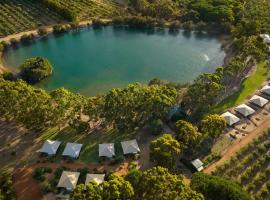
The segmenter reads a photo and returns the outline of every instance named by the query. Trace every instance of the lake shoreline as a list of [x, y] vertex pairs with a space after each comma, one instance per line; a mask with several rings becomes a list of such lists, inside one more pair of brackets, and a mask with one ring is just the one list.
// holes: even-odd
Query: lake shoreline
[[[47, 32], [45, 35], [41, 36], [38, 33], [38, 29], [35, 30], [22, 32], [7, 36], [3, 38], [0, 38], [0, 42], [3, 41], [9, 44], [7, 45], [10, 46], [10, 41], [12, 38], [18, 40], [16, 41], [20, 42], [21, 37], [26, 34], [27, 35], [34, 35], [33, 41], [34, 40], [38, 40], [42, 38], [47, 37], [52, 34], [53, 34], [53, 25], [45, 27]], [[224, 52], [225, 55], [222, 63], [221, 66], [226, 67], [227, 64], [233, 55], [231, 48], [231, 39], [230, 35], [221, 34], [217, 36], [217, 41], [221, 44], [221, 48]], [[11, 67], [6, 64], [5, 59], [5, 53], [7, 52], [2, 52], [0, 55], [0, 74], [5, 72], [8, 71], [13, 71]], [[79, 23], [78, 28], [85, 28], [91, 26], [93, 21], [89, 20], [87, 21], [83, 21]], [[105, 19], [104, 18], [104, 22], [110, 24], [111, 20]], [[189, 31], [194, 32], [199, 32], [201, 31], [191, 30]], [[164, 28], [168, 28], [168, 25], [164, 27]], [[182, 30], [184, 29], [180, 29], [178, 30]], [[5, 51], [9, 51], [8, 49]], [[68, 25], [70, 24], [65, 24]]]

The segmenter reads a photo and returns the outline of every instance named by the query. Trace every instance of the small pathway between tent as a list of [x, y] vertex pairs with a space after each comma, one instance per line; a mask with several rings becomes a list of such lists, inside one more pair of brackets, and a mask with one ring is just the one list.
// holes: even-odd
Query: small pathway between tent
[[114, 166], [107, 164], [109, 163], [103, 164], [94, 164], [86, 165], [82, 163], [76, 163], [78, 162], [74, 163], [64, 163], [60, 164], [54, 163], [42, 163], [30, 165], [22, 168], [18, 168], [14, 170], [13, 176], [13, 180], [14, 184], [13, 185], [17, 198], [17, 200], [50, 200], [55, 199], [54, 195], [51, 194], [45, 195], [42, 193], [39, 182], [33, 179], [32, 174], [35, 169], [39, 167], [50, 167], [53, 171], [58, 168], [63, 166], [71, 170], [71, 171], [75, 171], [81, 168], [87, 167], [91, 173], [95, 168], [99, 171], [104, 171], [104, 170], [108, 171], [113, 170], [116, 174], [120, 175], [124, 175], [127, 173], [128, 169], [128, 162], [125, 162], [119, 166], [120, 165]]
[[263, 132], [269, 128], [270, 128], [270, 118], [269, 118], [266, 120], [261, 124], [254, 130], [249, 133], [244, 137], [241, 140], [237, 141], [222, 153], [222, 158], [217, 161], [213, 163], [204, 169], [203, 172], [208, 173], [215, 171], [215, 169], [223, 164], [238, 152], [238, 151], [260, 135], [264, 133]]

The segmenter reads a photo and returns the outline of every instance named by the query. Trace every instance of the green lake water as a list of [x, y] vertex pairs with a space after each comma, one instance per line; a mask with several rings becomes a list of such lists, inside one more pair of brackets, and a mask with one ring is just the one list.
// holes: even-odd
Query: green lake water
[[54, 67], [54, 72], [51, 77], [41, 82], [39, 86], [47, 90], [63, 87], [75, 92], [79, 92], [88, 96], [95, 95], [99, 93], [103, 93], [114, 87], [123, 87], [130, 83], [138, 82], [147, 83], [154, 78], [164, 79], [174, 81], [180, 83], [184, 83], [193, 80], [200, 74], [204, 72], [213, 72], [217, 66], [222, 65], [225, 54], [221, 49], [221, 45], [216, 36], [207, 34], [181, 31], [173, 34], [166, 29], [161, 29], [153, 31], [146, 31], [123, 28], [114, 28], [109, 26], [101, 29], [83, 29], [78, 32], [72, 32], [64, 34], [60, 36], [51, 36], [32, 42], [26, 45], [21, 45], [17, 48], [10, 49], [5, 55], [5, 63], [9, 66], [16, 70], [23, 60], [31, 57], [40, 56], [48, 58]]

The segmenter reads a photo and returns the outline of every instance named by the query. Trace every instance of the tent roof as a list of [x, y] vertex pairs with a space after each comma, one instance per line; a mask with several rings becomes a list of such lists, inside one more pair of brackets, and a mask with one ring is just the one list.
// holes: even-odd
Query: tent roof
[[87, 184], [92, 180], [96, 182], [98, 184], [102, 184], [100, 183], [104, 182], [104, 180], [105, 174], [87, 174], [86, 176], [86, 180], [85, 185]]
[[270, 86], [269, 85], [265, 85], [261, 90], [261, 92], [266, 94], [270, 95]]
[[60, 187], [70, 189], [74, 189], [76, 186], [80, 173], [78, 172], [63, 171], [63, 172], [58, 183], [57, 187]]
[[109, 157], [113, 157], [115, 154], [115, 152], [114, 143], [107, 143], [103, 144], [99, 144], [99, 156]]
[[137, 143], [136, 139], [132, 139], [134, 140], [125, 141], [121, 142], [122, 147], [124, 154], [132, 154], [140, 152], [140, 150]]
[[239, 121], [241, 120], [236, 116], [233, 114], [229, 112], [226, 112], [221, 115], [224, 119], [225, 119], [226, 123], [230, 126], [238, 122]]
[[255, 95], [250, 99], [250, 103], [251, 102], [261, 107], [262, 107], [269, 102], [268, 100], [264, 98], [257, 95]]
[[200, 159], [196, 159], [191, 162], [191, 164], [198, 170], [196, 171], [201, 171], [203, 168], [203, 164], [201, 160]]
[[79, 156], [81, 148], [82, 148], [82, 144], [74, 143], [67, 143], [67, 144], [62, 155], [65, 156], [69, 156], [75, 158], [77, 158]]
[[241, 114], [246, 117], [254, 113], [255, 111], [255, 110], [248, 106], [244, 104], [242, 104], [238, 106], [234, 109]]
[[39, 152], [46, 153], [50, 155], [52, 155], [56, 154], [57, 150], [59, 147], [61, 143], [62, 142], [50, 140], [46, 140], [43, 145], [42, 147], [39, 151]]

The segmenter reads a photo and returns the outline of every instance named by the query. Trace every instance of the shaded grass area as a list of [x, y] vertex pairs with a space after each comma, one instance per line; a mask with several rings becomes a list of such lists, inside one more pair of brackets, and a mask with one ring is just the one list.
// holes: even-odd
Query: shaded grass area
[[51, 129], [45, 132], [41, 136], [41, 140], [51, 139], [52, 140], [57, 140], [62, 142], [58, 151], [55, 161], [61, 161], [62, 157], [61, 155], [67, 142], [71, 142], [82, 143], [83, 145], [80, 155], [78, 160], [83, 162], [87, 164], [94, 162], [98, 162], [99, 158], [98, 153], [98, 145], [102, 143], [115, 143], [115, 149], [116, 157], [119, 155], [123, 155], [123, 153], [120, 142], [126, 140], [130, 139], [134, 139], [135, 135], [135, 132], [120, 132], [112, 129], [105, 131], [101, 131], [88, 134], [83, 133], [79, 133], [75, 130], [69, 127], [59, 132], [60, 131], [56, 128]]
[[270, 73], [269, 68], [266, 63], [267, 62], [264, 62], [257, 65], [257, 68], [255, 73], [245, 79], [242, 83], [239, 90], [230, 96], [225, 99], [216, 106], [209, 112], [214, 113], [220, 113], [224, 111], [229, 108], [231, 108], [241, 103], [248, 97], [253, 94], [256, 90], [260, 88], [261, 84], [269, 77]]

